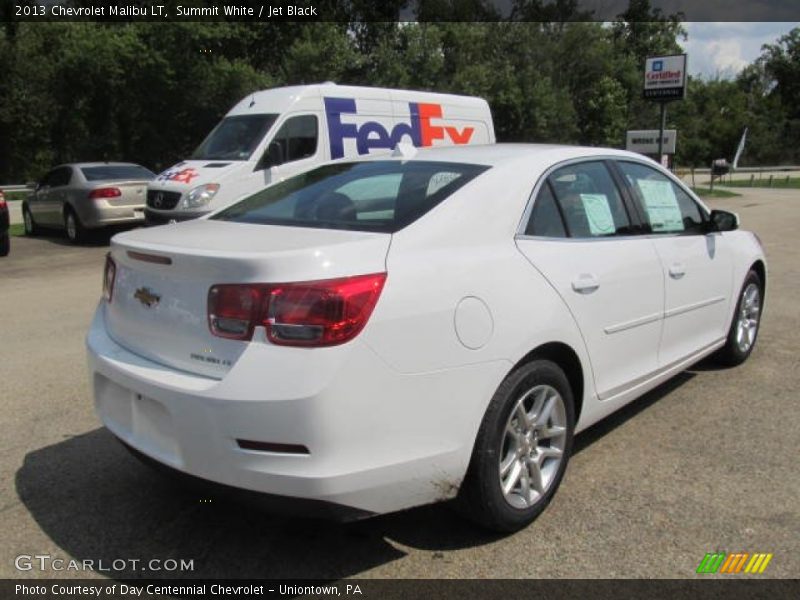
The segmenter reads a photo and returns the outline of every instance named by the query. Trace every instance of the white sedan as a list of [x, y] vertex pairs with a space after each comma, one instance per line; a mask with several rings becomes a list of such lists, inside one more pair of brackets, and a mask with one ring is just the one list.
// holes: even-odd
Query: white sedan
[[730, 365], [745, 361], [756, 342], [766, 283], [766, 260], [757, 236], [739, 229], [735, 214], [706, 208], [685, 185], [652, 161], [632, 153], [607, 149], [529, 145], [493, 145], [423, 150], [414, 155], [332, 163], [274, 185], [204, 219], [116, 235], [106, 263], [103, 294], [87, 339], [96, 410], [106, 427], [142, 458], [191, 476], [285, 500], [289, 508], [354, 518], [452, 498], [475, 521], [495, 530], [512, 531], [529, 523], [549, 503], [563, 476], [576, 434], [709, 354]]

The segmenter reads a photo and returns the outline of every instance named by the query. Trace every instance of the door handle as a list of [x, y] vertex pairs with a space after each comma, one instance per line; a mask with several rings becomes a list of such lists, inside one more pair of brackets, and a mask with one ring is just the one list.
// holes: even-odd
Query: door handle
[[593, 274], [582, 273], [572, 281], [572, 287], [575, 292], [582, 293], [589, 293], [593, 292], [599, 288], [599, 282]]
[[686, 272], [685, 264], [676, 262], [672, 264], [669, 268], [669, 275], [674, 279], [678, 279], [684, 276]]

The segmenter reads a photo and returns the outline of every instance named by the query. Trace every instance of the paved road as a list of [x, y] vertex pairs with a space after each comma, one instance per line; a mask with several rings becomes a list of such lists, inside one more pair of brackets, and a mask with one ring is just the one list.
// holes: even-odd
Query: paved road
[[[12, 562], [18, 554], [49, 554], [55, 557], [97, 560], [169, 558], [194, 559], [194, 576], [209, 577], [592, 577], [690, 577], [707, 551], [774, 552], [767, 574], [774, 577], [796, 577], [800, 570], [800, 475], [797, 465], [800, 418], [800, 353], [798, 348], [800, 280], [800, 193], [788, 191], [746, 192], [742, 197], [713, 203], [739, 212], [745, 225], [761, 235], [771, 261], [768, 307], [757, 349], [748, 364], [729, 371], [701, 366], [681, 376], [578, 437], [577, 450], [555, 502], [530, 528], [506, 538], [480, 533], [440, 505], [348, 525], [282, 519], [223, 501], [202, 502], [196, 495], [175, 490], [129, 456], [99, 424], [92, 410], [82, 341], [100, 290], [104, 245], [73, 249], [58, 239], [14, 239], [10, 258], [0, 259], [0, 398], [2, 402], [0, 489], [0, 576], [79, 576], [78, 571], [17, 573]], [[154, 575], [125, 570], [118, 575]]]

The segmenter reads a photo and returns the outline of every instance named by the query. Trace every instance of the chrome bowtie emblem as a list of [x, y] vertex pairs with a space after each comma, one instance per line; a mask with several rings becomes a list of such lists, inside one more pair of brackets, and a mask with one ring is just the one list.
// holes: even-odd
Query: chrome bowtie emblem
[[138, 300], [145, 306], [149, 308], [154, 306], [158, 304], [160, 300], [160, 295], [155, 294], [153, 291], [146, 287], [142, 287], [137, 289], [134, 294], [134, 298]]

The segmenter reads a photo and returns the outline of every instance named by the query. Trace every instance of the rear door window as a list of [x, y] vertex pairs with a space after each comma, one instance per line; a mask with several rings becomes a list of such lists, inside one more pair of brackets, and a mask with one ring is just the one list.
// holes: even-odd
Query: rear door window
[[49, 185], [52, 187], [57, 187], [64, 186], [69, 184], [72, 176], [72, 169], [69, 167], [61, 167], [52, 171], [49, 177]]
[[620, 193], [603, 161], [592, 161], [573, 164], [558, 169], [549, 176], [548, 181], [563, 216], [568, 236], [576, 238], [592, 238], [632, 234], [631, 222]]
[[560, 210], [557, 204], [549, 184], [546, 180], [540, 190], [534, 202], [532, 213], [525, 231], [525, 235], [560, 238], [567, 237], [567, 233]]

